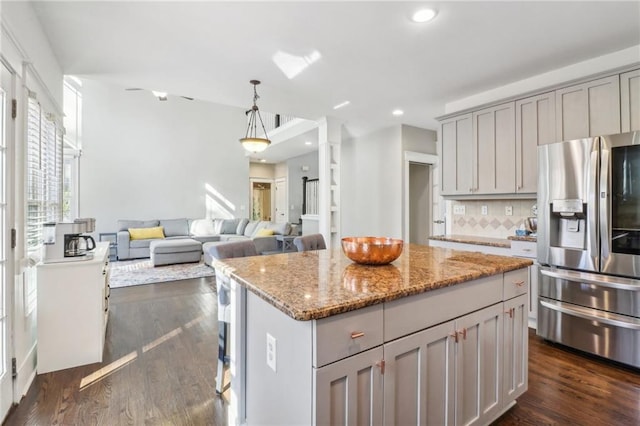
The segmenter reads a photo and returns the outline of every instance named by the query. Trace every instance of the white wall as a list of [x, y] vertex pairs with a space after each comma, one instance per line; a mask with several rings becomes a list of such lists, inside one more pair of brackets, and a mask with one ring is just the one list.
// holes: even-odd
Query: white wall
[[248, 217], [249, 193], [249, 162], [237, 138], [244, 133], [245, 120], [244, 109], [170, 97], [168, 101], [160, 102], [146, 91], [128, 92], [122, 88], [83, 78], [83, 152], [80, 161], [80, 217], [96, 217], [96, 232], [113, 232], [119, 219], [149, 219], [215, 217]]
[[[304, 155], [292, 158], [286, 161], [288, 171], [287, 174], [288, 178], [287, 182], [288, 192], [288, 196], [289, 222], [294, 223], [298, 223], [302, 213], [303, 194], [302, 181], [303, 175], [311, 179], [318, 178], [319, 168], [319, 160], [318, 152], [316, 151]], [[302, 171], [302, 166], [308, 167], [308, 171]]]
[[257, 163], [251, 162], [249, 166], [249, 175], [251, 178], [270, 179], [274, 179], [275, 175], [275, 164], [269, 164]]
[[381, 236], [402, 238], [402, 147], [400, 125], [382, 129], [361, 137], [343, 141], [341, 156], [341, 202], [342, 236]]
[[408, 125], [401, 125], [402, 150], [437, 155], [437, 145], [436, 141], [437, 135], [436, 131], [416, 127]]
[[[47, 112], [61, 116], [63, 78], [61, 69], [53, 53], [36, 16], [30, 4], [26, 2], [2, 2], [2, 34], [0, 38], [0, 52], [3, 58], [15, 71], [14, 97], [18, 100], [18, 116], [15, 122], [14, 138], [6, 142], [15, 148], [13, 157], [7, 165], [12, 172], [8, 182], [12, 187], [9, 192], [8, 206], [13, 207], [7, 219], [18, 232], [17, 248], [13, 251], [14, 262], [8, 266], [14, 275], [13, 282], [9, 281], [7, 292], [8, 300], [14, 304], [9, 311], [13, 321], [13, 352], [8, 355], [16, 357], [17, 377], [14, 386], [13, 402], [19, 402], [21, 397], [26, 393], [36, 373], [36, 354], [37, 324], [36, 310], [29, 311], [25, 310], [25, 290], [35, 289], [36, 272], [26, 257], [25, 247], [24, 188], [24, 166], [25, 126], [24, 115], [27, 103], [26, 88], [37, 93], [37, 98]], [[31, 63], [28, 67], [23, 66], [25, 62]]]

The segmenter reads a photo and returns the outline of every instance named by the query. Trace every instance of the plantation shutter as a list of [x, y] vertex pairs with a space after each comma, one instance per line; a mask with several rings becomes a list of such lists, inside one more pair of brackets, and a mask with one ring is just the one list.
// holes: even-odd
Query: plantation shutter
[[32, 252], [39, 250], [42, 244], [42, 225], [46, 222], [60, 220], [62, 204], [62, 131], [56, 124], [52, 116], [45, 114], [36, 99], [29, 97], [28, 102], [27, 125], [27, 153], [26, 157], [27, 191], [26, 233], [27, 251]]

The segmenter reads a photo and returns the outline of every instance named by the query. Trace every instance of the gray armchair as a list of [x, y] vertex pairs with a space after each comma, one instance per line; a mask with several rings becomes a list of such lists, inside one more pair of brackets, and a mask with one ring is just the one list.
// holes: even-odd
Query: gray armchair
[[319, 250], [326, 249], [326, 245], [322, 234], [311, 234], [307, 235], [294, 238], [293, 243], [299, 252], [300, 251]]

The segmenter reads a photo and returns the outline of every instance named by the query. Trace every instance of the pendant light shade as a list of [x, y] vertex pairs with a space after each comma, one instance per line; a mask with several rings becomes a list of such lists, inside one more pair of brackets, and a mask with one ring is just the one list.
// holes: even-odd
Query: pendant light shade
[[[257, 94], [256, 87], [261, 82], [257, 80], [251, 80], [250, 82], [254, 87], [254, 92], [253, 105], [250, 110], [247, 111], [248, 119], [246, 134], [244, 138], [238, 139], [247, 151], [254, 153], [262, 152], [269, 146], [271, 142], [268, 138], [267, 133], [265, 128], [256, 102], [259, 97]], [[257, 127], [258, 119], [264, 134], [264, 138], [257, 136]]]

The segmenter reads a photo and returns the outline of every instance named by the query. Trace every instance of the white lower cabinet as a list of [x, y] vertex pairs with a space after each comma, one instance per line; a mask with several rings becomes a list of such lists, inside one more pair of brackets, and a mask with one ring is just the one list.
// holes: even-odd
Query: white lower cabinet
[[527, 294], [524, 294], [504, 302], [504, 342], [503, 346], [504, 350], [503, 357], [504, 372], [503, 377], [503, 397], [504, 405], [508, 405], [526, 391], [528, 380], [528, 307], [529, 302]]
[[503, 309], [502, 302], [487, 308], [386, 344], [384, 348], [386, 367], [384, 377], [384, 409], [385, 425], [416, 424], [462, 425], [485, 424], [496, 418], [502, 408], [501, 388], [502, 372], [501, 366], [503, 325], [502, 316]]
[[380, 346], [375, 348], [323, 367], [314, 370], [315, 375], [316, 403], [315, 424], [324, 425], [378, 425], [382, 423], [383, 406], [382, 402], [383, 392], [383, 348]]

